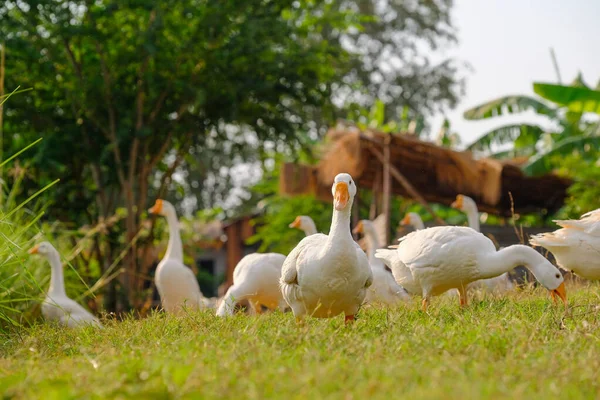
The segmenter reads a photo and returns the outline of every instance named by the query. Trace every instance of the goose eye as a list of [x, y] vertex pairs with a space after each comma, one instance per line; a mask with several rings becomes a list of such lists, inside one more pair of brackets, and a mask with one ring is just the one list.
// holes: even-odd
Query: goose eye
[[560, 278], [560, 274], [557, 273], [555, 276], [558, 280]]

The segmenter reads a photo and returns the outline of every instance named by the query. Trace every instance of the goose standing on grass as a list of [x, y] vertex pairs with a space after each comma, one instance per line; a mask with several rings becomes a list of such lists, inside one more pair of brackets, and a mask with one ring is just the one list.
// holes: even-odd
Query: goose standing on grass
[[579, 220], [554, 220], [561, 228], [553, 232], [539, 234], [531, 237], [529, 242], [533, 245], [543, 247], [553, 254], [559, 266], [583, 278], [591, 280], [600, 280], [600, 209], [598, 209], [582, 215]]
[[312, 218], [304, 215], [301, 215], [296, 217], [294, 221], [289, 225], [290, 228], [294, 228], [302, 230], [306, 236], [309, 236], [317, 233], [317, 229], [315, 224]]
[[160, 215], [166, 218], [169, 230], [169, 239], [166, 253], [158, 265], [155, 274], [155, 283], [159, 293], [163, 309], [169, 313], [182, 315], [186, 308], [193, 310], [207, 308], [208, 301], [202, 294], [196, 277], [192, 270], [183, 263], [183, 248], [179, 228], [179, 223], [174, 206], [166, 200], [157, 199], [153, 207], [148, 210], [150, 214]]
[[49, 290], [41, 308], [43, 316], [48, 320], [52, 321], [56, 321], [63, 325], [70, 327], [77, 327], [87, 324], [102, 327], [98, 319], [80, 305], [66, 295], [62, 265], [58, 251], [48, 242], [42, 242], [29, 250], [29, 254], [39, 254], [45, 257], [50, 263], [52, 270]]
[[246, 256], [236, 265], [233, 275], [233, 285], [229, 288], [224, 296], [216, 313], [217, 316], [225, 316], [234, 314], [235, 305], [242, 300], [247, 300], [255, 314], [261, 314], [261, 305], [273, 310], [279, 307], [282, 312], [287, 306], [279, 287], [279, 280], [281, 276], [281, 269], [286, 257], [284, 255], [276, 253], [269, 253], [261, 254], [255, 253]]
[[361, 220], [354, 229], [354, 233], [362, 233], [366, 240], [367, 256], [373, 275], [373, 284], [367, 289], [366, 303], [391, 305], [396, 304], [401, 301], [407, 301], [410, 297], [406, 292], [395, 280], [393, 275], [385, 269], [385, 265], [381, 259], [375, 257], [375, 251], [380, 247], [376, 230], [372, 221], [368, 220]]
[[522, 245], [513, 245], [497, 251], [493, 242], [482, 234], [468, 227], [442, 226], [412, 232], [400, 240], [400, 244], [397, 250], [400, 262], [410, 269], [413, 279], [422, 287], [423, 310], [426, 310], [431, 296], [439, 295], [450, 289], [458, 289], [460, 304], [464, 307], [467, 303], [466, 289], [468, 284], [480, 279], [489, 279], [500, 275], [522, 264], [531, 271], [538, 281], [550, 291], [553, 298], [560, 297], [566, 305], [566, 293], [563, 276], [558, 269], [539, 253], [530, 247]]
[[[451, 207], [459, 210], [466, 214], [468, 219], [468, 226], [480, 233], [479, 213], [477, 205], [473, 199], [467, 196], [459, 194], [451, 205]], [[507, 271], [506, 273], [494, 278], [481, 280], [473, 283], [469, 286], [469, 289], [484, 289], [490, 292], [494, 292], [498, 293], [507, 292], [514, 289], [514, 284], [511, 280]]]
[[341, 173], [335, 177], [332, 189], [334, 211], [329, 235], [316, 234], [305, 237], [288, 255], [283, 265], [280, 283], [283, 296], [292, 309], [298, 323], [302, 322], [306, 315], [321, 318], [332, 317], [344, 313], [346, 324], [353, 321], [365, 298], [367, 290], [372, 285], [373, 277], [367, 257], [353, 239], [350, 229], [350, 217], [354, 197], [357, 192], [356, 184], [348, 173]]

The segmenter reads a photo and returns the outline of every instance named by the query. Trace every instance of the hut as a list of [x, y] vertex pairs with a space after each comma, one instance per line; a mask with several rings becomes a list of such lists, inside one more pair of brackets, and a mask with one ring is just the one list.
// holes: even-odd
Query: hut
[[[480, 211], [504, 217], [534, 212], [549, 214], [558, 210], [563, 204], [570, 181], [554, 175], [531, 177], [524, 175], [517, 162], [482, 158], [476, 160], [470, 152], [453, 150], [420, 140], [410, 134], [391, 134], [370, 130], [362, 131], [355, 127], [340, 123], [328, 132], [321, 150], [320, 161], [315, 167], [290, 163], [283, 165], [280, 183], [280, 192], [289, 195], [312, 194], [321, 199], [330, 200], [330, 184], [339, 172], [349, 172], [360, 187], [370, 188], [383, 196], [382, 214], [389, 215], [390, 195], [397, 195], [412, 198], [421, 203], [439, 224], [445, 224], [428, 204], [432, 202], [449, 205], [455, 200], [457, 194], [464, 194], [476, 200]], [[388, 218], [385, 242], [389, 243], [390, 226]]]

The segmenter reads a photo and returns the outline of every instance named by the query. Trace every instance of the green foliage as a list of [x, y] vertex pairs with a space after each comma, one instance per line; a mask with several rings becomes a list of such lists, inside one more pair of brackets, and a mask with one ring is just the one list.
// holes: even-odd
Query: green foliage
[[586, 112], [600, 114], [600, 90], [594, 90], [584, 87], [569, 86], [543, 83], [534, 83], [534, 92], [540, 96], [557, 104], [568, 107], [569, 111], [580, 114]]
[[[522, 169], [529, 175], [539, 175], [547, 173], [560, 166], [560, 156], [567, 156], [575, 151], [583, 151], [590, 146], [597, 147], [600, 142], [596, 139], [600, 136], [600, 123], [597, 115], [600, 115], [600, 92], [587, 88], [580, 75], [569, 85], [558, 85], [542, 83], [534, 83], [534, 91], [546, 101], [552, 102], [555, 107], [547, 106], [543, 101], [523, 96], [511, 96], [497, 99], [467, 111], [463, 115], [468, 119], [482, 119], [533, 110], [538, 114], [549, 118], [560, 129], [554, 133], [539, 126], [525, 123], [501, 126], [483, 135], [470, 145], [468, 149], [482, 152], [496, 158], [506, 158], [518, 156], [530, 156], [529, 162]], [[493, 148], [510, 143], [514, 146], [510, 150], [492, 153]], [[591, 119], [585, 117], [585, 113], [597, 113], [596, 117]]]
[[600, 166], [598, 159], [600, 154], [598, 145], [585, 151], [577, 151], [573, 152], [567, 156], [553, 156], [558, 158], [561, 166], [557, 172], [562, 175], [571, 178], [574, 182], [568, 190], [568, 196], [565, 203], [566, 203], [557, 218], [578, 218], [584, 213], [598, 208], [600, 196]]
[[104, 320], [105, 329], [83, 328], [75, 331], [44, 325], [21, 331], [20, 335], [4, 339], [0, 351], [2, 367], [0, 385], [6, 398], [188, 398], [221, 399], [225, 398], [384, 399], [403, 397], [414, 399], [515, 398], [557, 398], [582, 399], [595, 398], [600, 388], [597, 373], [600, 362], [600, 345], [594, 338], [600, 326], [597, 304], [598, 284], [577, 289], [568, 285], [571, 310], [553, 305], [545, 289], [519, 291], [507, 297], [476, 300], [462, 310], [455, 298], [435, 298], [428, 313], [421, 313], [419, 298], [399, 308], [384, 309], [364, 308], [354, 326], [344, 327], [343, 318], [307, 320], [304, 327], [297, 327], [291, 313], [274, 312], [258, 316], [237, 315], [230, 318], [217, 318], [210, 311], [193, 313], [179, 318], [160, 313], [144, 319]]
[[422, 116], [413, 115], [408, 106], [402, 107], [399, 115], [395, 115], [394, 108], [380, 100], [376, 100], [370, 108], [364, 108], [357, 104], [350, 104], [347, 119], [356, 124], [356, 126], [362, 130], [372, 129], [387, 133], [408, 133], [420, 136], [424, 128], [424, 120]]
[[554, 116], [556, 112], [555, 108], [550, 107], [540, 100], [526, 96], [504, 96], [490, 101], [465, 111], [462, 116], [468, 120], [478, 120], [525, 112], [532, 109], [536, 114], [548, 116]]
[[278, 187], [279, 177], [279, 168], [275, 168], [272, 172], [263, 178], [260, 183], [254, 186], [251, 191], [262, 198], [261, 203], [265, 213], [253, 221], [257, 224], [257, 233], [247, 241], [251, 244], [260, 242], [259, 253], [268, 251], [288, 254], [305, 235], [302, 231], [288, 227], [298, 215], [306, 215], [311, 217], [314, 221], [318, 231], [324, 233], [328, 233], [333, 211], [331, 203], [320, 201], [311, 196], [282, 197], [279, 193]]

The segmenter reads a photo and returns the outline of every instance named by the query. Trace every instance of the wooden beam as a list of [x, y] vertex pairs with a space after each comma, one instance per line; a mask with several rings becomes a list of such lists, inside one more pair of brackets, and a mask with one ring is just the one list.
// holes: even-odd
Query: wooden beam
[[391, 165], [390, 154], [390, 145], [391, 137], [389, 134], [385, 139], [383, 157], [383, 214], [385, 215], [385, 219], [384, 226], [385, 226], [384, 245], [389, 244], [390, 240], [390, 213], [391, 191], [391, 180], [390, 169]]
[[[426, 209], [434, 218], [440, 225], [447, 225], [445, 221], [438, 216], [423, 197], [401, 173], [390, 162], [390, 172], [393, 177], [400, 183], [409, 194], [412, 197], [425, 207]], [[385, 162], [385, 158], [381, 151], [380, 151], [371, 145], [367, 147], [383, 165]]]

